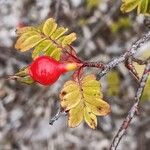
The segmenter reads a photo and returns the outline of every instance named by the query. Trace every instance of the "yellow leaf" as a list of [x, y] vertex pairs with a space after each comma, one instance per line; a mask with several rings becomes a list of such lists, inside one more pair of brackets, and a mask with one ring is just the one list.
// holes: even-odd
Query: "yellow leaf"
[[19, 28], [16, 30], [16, 34], [21, 35], [28, 32], [35, 31], [36, 31], [34, 27], [28, 26], [26, 27]]
[[[66, 82], [61, 91], [60, 97], [61, 101], [61, 105], [64, 110], [69, 112], [69, 118], [71, 118], [71, 124], [69, 119], [68, 121], [69, 125], [69, 126], [74, 127], [80, 124], [80, 122], [84, 119], [88, 125], [92, 128], [95, 128], [97, 124], [97, 120], [95, 115], [102, 116], [106, 115], [110, 112], [110, 108], [109, 104], [102, 99], [103, 96], [101, 90], [101, 86], [99, 82], [100, 81], [97, 81], [95, 76], [93, 75], [88, 75], [84, 77], [83, 78], [79, 83], [71, 80], [67, 82]], [[77, 111], [82, 110], [84, 109], [84, 113], [83, 111], [80, 112], [80, 116], [77, 116], [79, 115], [79, 111], [77, 114]], [[81, 116], [85, 116], [83, 117], [79, 117]]]
[[19, 50], [22, 48], [20, 47], [22, 43], [30, 37], [34, 35], [38, 35], [39, 34], [35, 31], [29, 31], [25, 33], [20, 36], [15, 45], [15, 48]]
[[22, 43], [20, 45], [20, 50], [22, 51], [26, 51], [32, 48], [38, 44], [42, 41], [46, 39], [42, 39], [39, 35], [34, 35], [28, 38]]
[[61, 58], [62, 51], [65, 49], [63, 48], [69, 45], [76, 39], [76, 34], [74, 33], [72, 33], [68, 35], [64, 35], [68, 30], [67, 28], [61, 27], [57, 27], [57, 24], [54, 18], [49, 18], [39, 26], [35, 27], [30, 26], [17, 29], [16, 33], [17, 33], [19, 37], [17, 41], [16, 40], [15, 48], [23, 52], [28, 50], [33, 49], [33, 51], [32, 58], [34, 59], [42, 55], [50, 56], [57, 60], [60, 60]]
[[82, 96], [80, 92], [80, 89], [77, 83], [73, 81], [70, 81], [66, 82], [61, 91], [60, 96], [61, 102], [61, 106], [65, 109], [63, 110], [68, 110], [76, 106], [80, 101]]
[[66, 46], [71, 44], [72, 42], [76, 40], [76, 34], [74, 33], [72, 33], [66, 36], [65, 37], [62, 42], [62, 46]]
[[47, 19], [43, 26], [43, 33], [48, 36], [51, 36], [56, 29], [57, 28], [57, 24], [53, 18], [48, 18], [50, 19]]
[[82, 87], [82, 88], [84, 92], [84, 94], [94, 96], [92, 97], [97, 96], [99, 96], [100, 98], [101, 95], [99, 91], [95, 88], [93, 88], [87, 87], [89, 88]]
[[[104, 101], [100, 99], [99, 100], [99, 104], [95, 105], [94, 103], [94, 105], [90, 102], [91, 103], [85, 102], [85, 105], [90, 108], [92, 113], [98, 116], [103, 116], [107, 115], [110, 111], [110, 107], [109, 104]], [[93, 104], [95, 101], [96, 100], [93, 100]]]
[[84, 119], [85, 121], [89, 126], [90, 127], [93, 129], [95, 129], [95, 128], [97, 125], [97, 120], [96, 116], [92, 113], [88, 107], [85, 107], [84, 110]]
[[78, 105], [70, 110], [68, 116], [68, 123], [69, 127], [77, 127], [77, 126], [81, 124], [79, 123], [81, 123], [83, 119], [83, 115], [84, 111], [82, 110], [84, 110], [84, 106], [82, 102], [81, 101]]
[[69, 28], [58, 27], [60, 28], [57, 28], [55, 32], [52, 34], [51, 38], [54, 40], [56, 40], [60, 37], [69, 30], [67, 29]]

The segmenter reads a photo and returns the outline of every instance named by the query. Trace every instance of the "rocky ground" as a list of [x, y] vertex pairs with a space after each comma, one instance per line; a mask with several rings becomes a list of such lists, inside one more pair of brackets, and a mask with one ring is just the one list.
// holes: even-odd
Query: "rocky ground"
[[[79, 127], [72, 129], [67, 126], [67, 118], [63, 116], [51, 126], [49, 124], [49, 119], [56, 113], [59, 106], [59, 99], [58, 94], [63, 84], [69, 77], [69, 75], [63, 76], [55, 85], [48, 87], [37, 85], [26, 85], [13, 81], [6, 80], [9, 75], [13, 75], [17, 71], [31, 62], [31, 52], [21, 53], [14, 49], [14, 45], [16, 38], [15, 29], [22, 24], [31, 25], [35, 25], [45, 20], [50, 17], [55, 17], [58, 23], [67, 27], [72, 31], [77, 32], [78, 40], [73, 45], [81, 58], [91, 61], [102, 61], [107, 62], [113, 58], [118, 56], [131, 47], [132, 42], [136, 41], [143, 34], [149, 30], [143, 24], [144, 16], [137, 16], [135, 12], [128, 15], [123, 15], [120, 11], [120, 1], [116, 1], [102, 0], [95, 8], [91, 8], [85, 1], [79, 0], [41, 0], [0, 0], [0, 150], [84, 150], [107, 150], [114, 136], [128, 112], [134, 101], [134, 95], [137, 88], [137, 84], [134, 78], [122, 64], [114, 70], [118, 73], [119, 83], [118, 94], [113, 93], [109, 94], [107, 87], [109, 83], [106, 77], [102, 78], [102, 83], [104, 94], [104, 98], [111, 104], [112, 111], [108, 116], [104, 117], [98, 118], [98, 126], [96, 130], [92, 130], [83, 123]], [[117, 150], [149, 150], [150, 144], [150, 108], [150, 97], [141, 102], [139, 113], [132, 121], [131, 125], [119, 146]], [[112, 25], [122, 17], [124, 18], [128, 17], [130, 20], [127, 24], [117, 28]], [[90, 70], [89, 72], [97, 73], [99, 70]]]

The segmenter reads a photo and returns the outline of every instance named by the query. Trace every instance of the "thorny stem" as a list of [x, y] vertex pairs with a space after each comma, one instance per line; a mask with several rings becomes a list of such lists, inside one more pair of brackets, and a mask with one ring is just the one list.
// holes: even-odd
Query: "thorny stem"
[[135, 101], [129, 112], [127, 116], [124, 120], [121, 126], [113, 140], [111, 146], [110, 145], [110, 150], [116, 150], [117, 147], [119, 143], [126, 131], [130, 123], [137, 111], [143, 91], [146, 84], [147, 79], [148, 79], [150, 67], [150, 61], [145, 68], [144, 72], [141, 79], [140, 84], [137, 90], [135, 97]]

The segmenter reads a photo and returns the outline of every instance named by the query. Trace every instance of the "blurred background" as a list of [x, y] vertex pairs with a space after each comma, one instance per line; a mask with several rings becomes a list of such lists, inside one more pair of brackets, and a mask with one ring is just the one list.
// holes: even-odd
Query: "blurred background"
[[[121, 0], [36, 0], [0, 0], [0, 150], [104, 150], [108, 149], [113, 138], [120, 126], [123, 120], [126, 116], [134, 101], [134, 97], [138, 84], [134, 78], [125, 67], [122, 63], [107, 75], [101, 79], [103, 90], [104, 98], [111, 106], [112, 111], [107, 117], [98, 117], [98, 126], [94, 131], [82, 123], [79, 127], [72, 129], [67, 126], [67, 117], [63, 116], [55, 122], [53, 126], [49, 126], [49, 120], [57, 111], [59, 107], [59, 92], [64, 82], [68, 80], [70, 75], [68, 74], [60, 78], [54, 86], [46, 87], [39, 85], [26, 85], [15, 81], [5, 80], [10, 75], [15, 74], [18, 70], [27, 65], [32, 61], [30, 52], [21, 53], [13, 48], [16, 40], [16, 36], [15, 31], [17, 27], [29, 25], [36, 25], [50, 17], [56, 18], [59, 25], [62, 25], [77, 33], [78, 40], [73, 44], [80, 58], [90, 61], [100, 61], [107, 62], [123, 53], [131, 47], [132, 43], [142, 36], [142, 34], [149, 30], [143, 23], [145, 18], [141, 15], [137, 16], [136, 12], [126, 14], [122, 14], [120, 10]], [[141, 103], [138, 114], [133, 120], [117, 150], [150, 150], [150, 91], [150, 82], [148, 82]], [[97, 74], [98, 70], [88, 68], [87, 72], [93, 72]]]

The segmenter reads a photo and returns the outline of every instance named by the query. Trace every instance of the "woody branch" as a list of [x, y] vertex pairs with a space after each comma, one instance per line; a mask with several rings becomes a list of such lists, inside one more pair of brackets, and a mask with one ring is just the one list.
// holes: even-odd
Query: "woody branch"
[[148, 79], [150, 68], [150, 61], [149, 61], [145, 68], [144, 72], [140, 81], [140, 83], [135, 96], [135, 101], [129, 112], [127, 116], [124, 120], [121, 126], [113, 140], [111, 146], [110, 145], [110, 150], [116, 150], [117, 147], [119, 143], [126, 131], [129, 126], [129, 125], [131, 121], [135, 115], [137, 111], [140, 101], [144, 88], [146, 84], [147, 79]]

